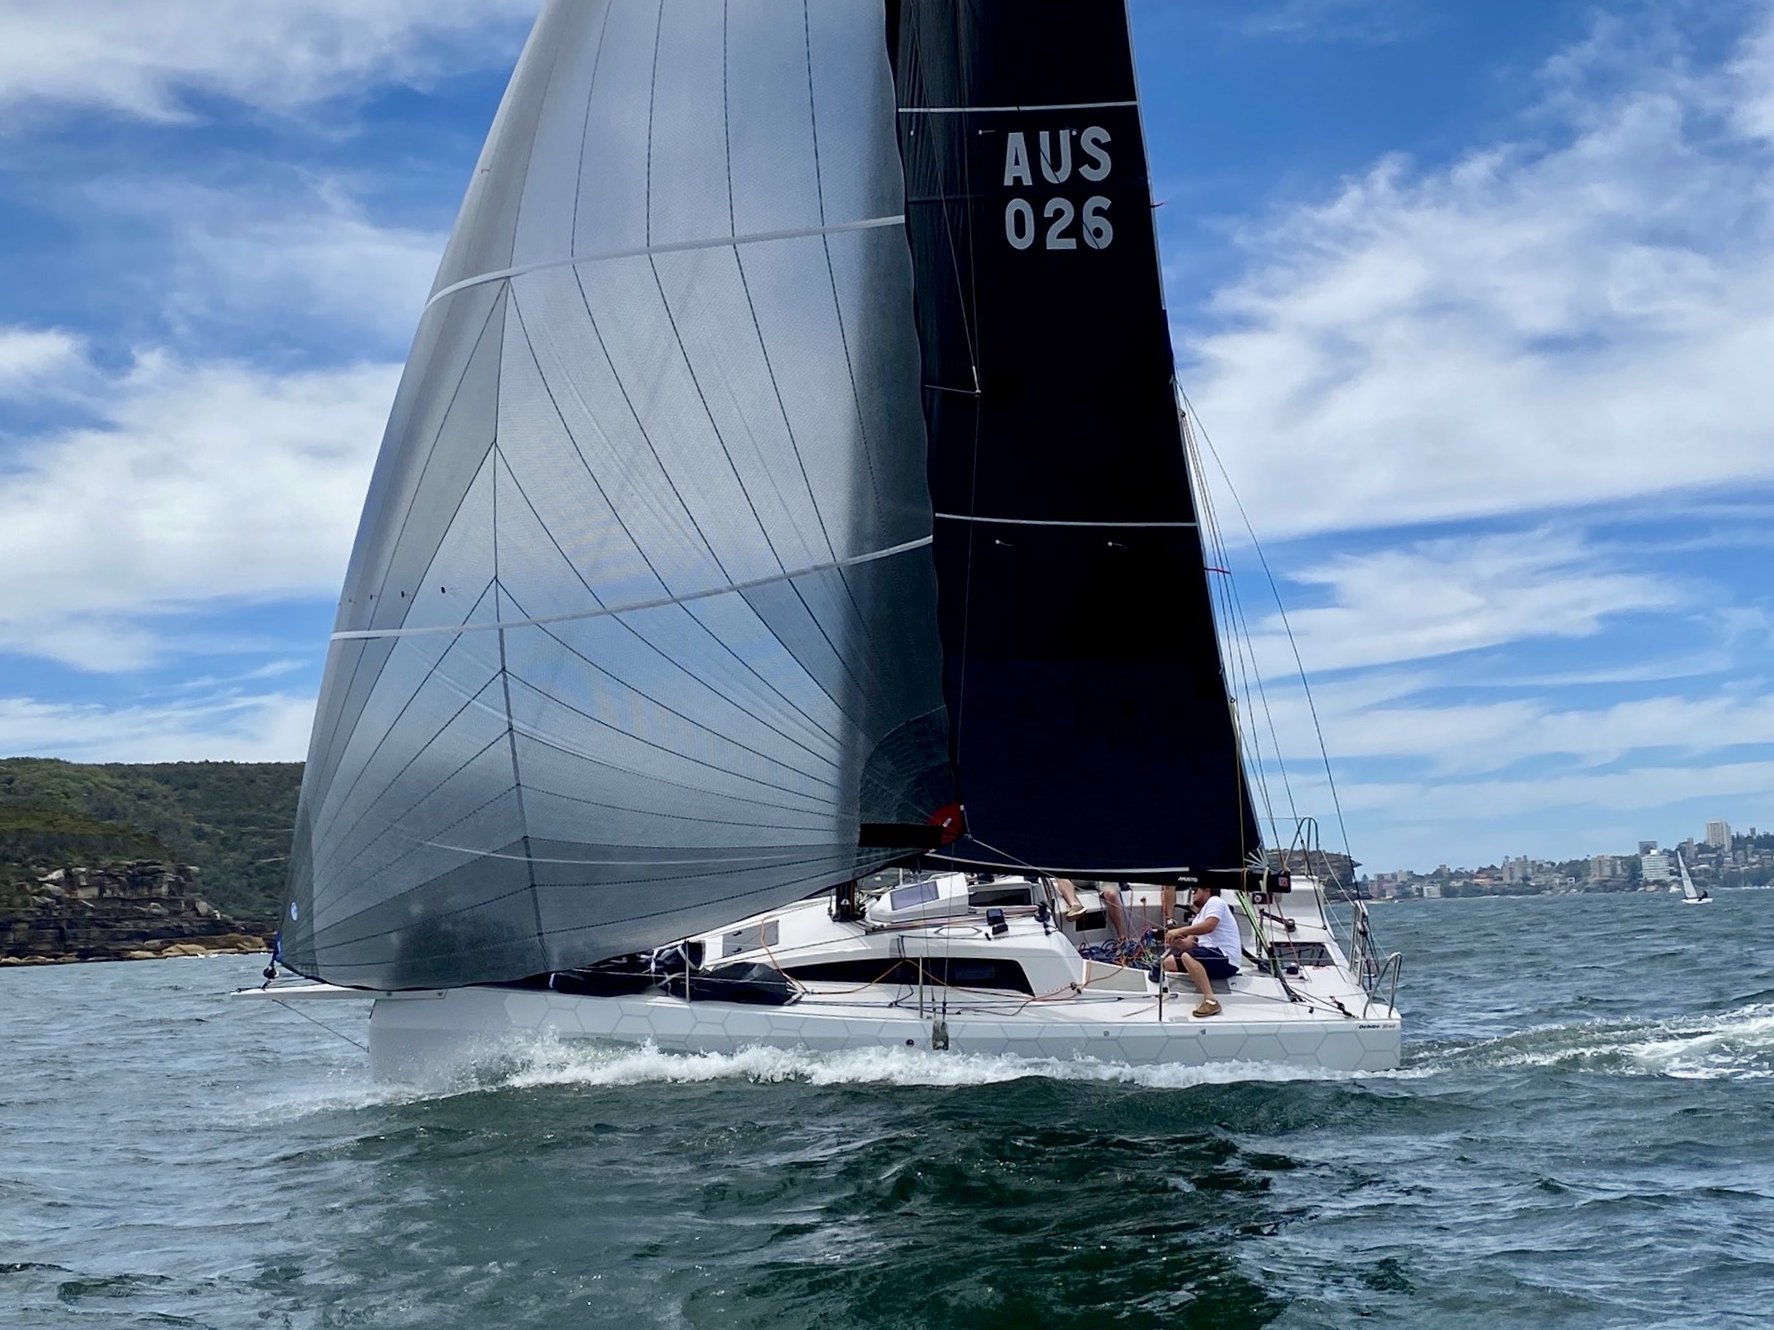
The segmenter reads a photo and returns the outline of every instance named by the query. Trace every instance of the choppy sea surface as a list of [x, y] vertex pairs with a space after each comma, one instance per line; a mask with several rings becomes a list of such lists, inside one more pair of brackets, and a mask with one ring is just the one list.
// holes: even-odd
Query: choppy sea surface
[[683, 1057], [646, 1050], [546, 1051], [491, 1084], [428, 1096], [374, 1086], [366, 1076], [360, 1008], [328, 1004], [329, 1032], [282, 1008], [227, 1001], [228, 989], [256, 981], [260, 960], [234, 957], [0, 971], [0, 1327], [416, 1327], [960, 1327], [1767, 1326], [1774, 1280], [1774, 892], [1738, 892], [1693, 909], [1663, 895], [1415, 902], [1375, 908], [1382, 944], [1405, 951], [1406, 1066], [1396, 1074], [1315, 1078], [1259, 1067], [1142, 1070], [913, 1052]]

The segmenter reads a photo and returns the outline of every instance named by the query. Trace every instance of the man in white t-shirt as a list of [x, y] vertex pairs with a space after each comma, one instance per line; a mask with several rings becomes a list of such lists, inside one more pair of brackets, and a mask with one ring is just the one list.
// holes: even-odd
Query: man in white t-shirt
[[1242, 946], [1235, 916], [1216, 888], [1197, 883], [1192, 889], [1191, 900], [1195, 913], [1190, 923], [1165, 931], [1167, 953], [1162, 965], [1169, 971], [1185, 970], [1204, 999], [1192, 1012], [1197, 1018], [1218, 1015], [1222, 1008], [1213, 995], [1211, 979], [1229, 978], [1238, 973], [1238, 961], [1242, 955]]

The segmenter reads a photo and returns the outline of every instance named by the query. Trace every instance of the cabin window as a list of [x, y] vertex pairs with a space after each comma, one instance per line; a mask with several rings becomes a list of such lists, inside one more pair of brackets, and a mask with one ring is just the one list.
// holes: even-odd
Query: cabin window
[[889, 893], [888, 901], [890, 910], [895, 913], [937, 900], [939, 895], [938, 883], [932, 880], [912, 884], [895, 889]]
[[1271, 951], [1284, 965], [1296, 964], [1302, 967], [1319, 967], [1331, 965], [1333, 960], [1325, 943], [1314, 941], [1276, 941], [1271, 944]]
[[1013, 961], [990, 958], [954, 957], [931, 957], [921, 961], [911, 958], [849, 960], [801, 965], [785, 968], [785, 973], [796, 979], [809, 982], [916, 986], [919, 982], [919, 968], [921, 964], [924, 985], [1004, 990], [1032, 995], [1033, 989], [1021, 965]]
[[982, 884], [971, 886], [969, 890], [969, 906], [980, 910], [989, 907], [1020, 906], [1024, 907], [1034, 905], [1033, 889], [1028, 883], [1006, 885]]

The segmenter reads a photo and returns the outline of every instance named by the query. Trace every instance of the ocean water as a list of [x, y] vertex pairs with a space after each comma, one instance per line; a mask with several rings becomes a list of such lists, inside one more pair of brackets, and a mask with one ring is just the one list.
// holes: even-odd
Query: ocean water
[[678, 1057], [646, 1050], [542, 1051], [487, 1085], [416, 1096], [368, 1083], [354, 1004], [326, 1009], [329, 1031], [277, 1007], [226, 1001], [263, 963], [238, 957], [0, 971], [0, 1327], [60, 1327], [898, 1327], [1767, 1326], [1774, 1307], [1774, 892], [1740, 892], [1695, 910], [1665, 896], [1417, 902], [1375, 908], [1382, 943], [1406, 951], [1407, 1065], [1396, 1074], [1318, 1078], [1252, 1067], [1142, 1070], [906, 1052]]

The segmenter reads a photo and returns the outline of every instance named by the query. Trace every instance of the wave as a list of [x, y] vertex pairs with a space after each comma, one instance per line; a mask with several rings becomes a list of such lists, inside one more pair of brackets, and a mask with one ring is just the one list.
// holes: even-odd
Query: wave
[[1407, 1046], [1406, 1065], [1390, 1072], [1345, 1072], [1253, 1062], [1218, 1062], [1199, 1066], [1157, 1065], [884, 1048], [823, 1052], [755, 1046], [728, 1053], [669, 1053], [654, 1046], [560, 1041], [542, 1037], [503, 1046], [500, 1056], [469, 1076], [443, 1086], [373, 1083], [364, 1064], [341, 1065], [319, 1083], [289, 1085], [246, 1110], [247, 1118], [288, 1120], [337, 1111], [344, 1112], [546, 1087], [626, 1087], [728, 1083], [945, 1088], [988, 1085], [1033, 1079], [1171, 1090], [1246, 1083], [1415, 1081], [1482, 1069], [1549, 1068], [1628, 1076], [1746, 1080], [1774, 1079], [1774, 1003], [1753, 1003], [1727, 1012], [1650, 1021], [1610, 1021], [1542, 1026], [1478, 1042]]
[[625, 1086], [646, 1084], [745, 1081], [758, 1084], [798, 1082], [814, 1086], [875, 1085], [942, 1088], [993, 1084], [1032, 1078], [1173, 1088], [1246, 1082], [1351, 1079], [1359, 1074], [1250, 1062], [1220, 1062], [1199, 1066], [1126, 1064], [1085, 1059], [1069, 1060], [892, 1048], [872, 1048], [830, 1052], [762, 1047], [745, 1048], [732, 1053], [666, 1053], [651, 1045], [612, 1047], [579, 1043], [539, 1047], [531, 1064], [505, 1077], [502, 1084], [510, 1088], [561, 1085]]
[[551, 1087], [613, 1087], [728, 1083], [949, 1088], [990, 1085], [1032, 1079], [1173, 1089], [1255, 1082], [1344, 1081], [1419, 1075], [1415, 1072], [1353, 1073], [1253, 1062], [1217, 1062], [1201, 1066], [1128, 1064], [1088, 1059], [1071, 1060], [889, 1048], [871, 1048], [828, 1052], [755, 1046], [728, 1053], [668, 1053], [651, 1044], [626, 1045], [532, 1037], [521, 1043], [503, 1043], [498, 1057], [478, 1063], [476, 1070], [448, 1084], [410, 1085], [370, 1081], [367, 1065], [339, 1067], [324, 1079], [310, 1084], [287, 1084], [234, 1115], [262, 1121], [287, 1121], [316, 1115], [447, 1100], [463, 1096]]
[[1420, 1071], [1467, 1069], [1481, 1066], [1561, 1068], [1615, 1074], [1710, 1080], [1774, 1080], [1774, 1004], [1753, 1003], [1721, 1013], [1689, 1015], [1654, 1021], [1639, 1020], [1546, 1026], [1474, 1044], [1428, 1049], [1411, 1064]]

